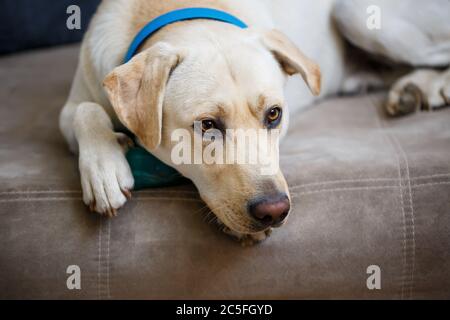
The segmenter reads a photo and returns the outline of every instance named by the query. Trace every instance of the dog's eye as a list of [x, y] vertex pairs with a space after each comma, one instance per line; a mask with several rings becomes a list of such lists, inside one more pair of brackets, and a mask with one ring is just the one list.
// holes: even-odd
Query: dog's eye
[[274, 107], [273, 107], [268, 111], [266, 116], [267, 126], [270, 128], [276, 127], [279, 124], [281, 120], [282, 114], [282, 110], [280, 107], [276, 106]]
[[216, 123], [215, 124], [214, 120], [206, 119], [207, 120], [202, 120], [202, 132], [204, 133], [208, 131], [209, 130], [217, 128]]

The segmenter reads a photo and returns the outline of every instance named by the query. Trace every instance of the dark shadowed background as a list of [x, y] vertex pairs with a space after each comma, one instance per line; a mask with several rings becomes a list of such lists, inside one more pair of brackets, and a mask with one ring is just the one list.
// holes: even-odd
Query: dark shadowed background
[[[0, 0], [0, 54], [5, 54], [23, 50], [55, 45], [80, 41], [88, 25], [90, 19], [94, 13], [101, 0]], [[69, 15], [65, 12], [70, 5], [78, 5], [81, 10], [81, 30], [69, 30], [65, 24]]]

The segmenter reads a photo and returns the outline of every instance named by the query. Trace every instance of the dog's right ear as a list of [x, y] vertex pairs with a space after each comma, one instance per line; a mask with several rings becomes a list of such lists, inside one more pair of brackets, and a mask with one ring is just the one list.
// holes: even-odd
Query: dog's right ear
[[278, 61], [285, 72], [289, 75], [300, 74], [313, 94], [316, 96], [320, 94], [321, 86], [321, 76], [320, 67], [313, 61], [306, 56], [286, 35], [279, 31], [274, 29], [264, 33], [262, 39], [264, 44], [272, 53]]
[[172, 70], [181, 62], [182, 58], [180, 54], [170, 45], [166, 43], [157, 43], [150, 48], [137, 55], [127, 63], [116, 68], [104, 79], [103, 85], [111, 103], [119, 119], [132, 133], [136, 135], [143, 145], [150, 150], [157, 148], [161, 142], [162, 118], [162, 109], [166, 85]]

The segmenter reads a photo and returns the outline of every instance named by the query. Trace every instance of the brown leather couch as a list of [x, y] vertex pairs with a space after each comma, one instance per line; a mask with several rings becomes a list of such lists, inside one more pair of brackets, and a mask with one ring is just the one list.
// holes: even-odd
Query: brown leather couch
[[[450, 109], [393, 119], [384, 117], [381, 106], [385, 94], [329, 99], [293, 117], [289, 134], [283, 143], [281, 160], [293, 198], [293, 211], [287, 224], [260, 245], [244, 248], [206, 222], [201, 210], [204, 206], [192, 185], [134, 192], [134, 198], [121, 211], [117, 218], [107, 219], [88, 212], [82, 202], [76, 158], [68, 152], [57, 127], [58, 113], [66, 98], [77, 61], [78, 45], [25, 53], [0, 58], [0, 299], [31, 298], [100, 299], [159, 298], [290, 298], [450, 298]], [[81, 273], [81, 290], [69, 290], [66, 285], [69, 265], [79, 265]], [[369, 290], [366, 284], [368, 277], [367, 268], [372, 265], [380, 266], [381, 289]]]

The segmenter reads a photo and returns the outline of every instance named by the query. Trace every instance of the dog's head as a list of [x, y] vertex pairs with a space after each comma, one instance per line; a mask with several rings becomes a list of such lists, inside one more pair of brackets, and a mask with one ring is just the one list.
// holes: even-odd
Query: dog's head
[[[184, 154], [193, 155], [199, 149], [221, 141], [216, 137], [221, 135], [226, 141], [230, 136], [228, 129], [243, 129], [246, 133], [252, 130], [256, 133], [286, 130], [288, 118], [283, 90], [287, 75], [300, 74], [314, 95], [320, 92], [320, 69], [309, 59], [284, 35], [278, 31], [260, 32], [230, 28], [229, 35], [196, 40], [190, 43], [179, 40], [176, 46], [165, 42], [158, 42], [136, 56], [129, 62], [113, 70], [104, 80], [104, 87], [119, 118], [138, 138], [143, 146], [166, 163], [172, 166], [195, 183], [203, 199], [218, 218], [228, 227], [236, 232], [247, 234], [259, 232], [273, 226], [280, 226], [286, 218], [290, 209], [290, 197], [286, 181], [278, 166], [278, 135], [269, 135], [270, 139], [251, 141], [250, 145], [258, 152], [265, 149], [265, 164], [231, 161], [225, 156], [225, 161], [204, 161], [205, 152], [200, 152], [200, 161], [192, 159], [192, 164], [174, 161], [174, 149], [180, 141], [174, 141], [174, 133], [178, 131], [189, 133], [187, 150], [183, 150]], [[249, 145], [235, 143], [234, 150], [238, 155], [249, 151]], [[270, 174], [263, 174], [265, 165], [272, 168]], [[231, 135], [230, 141], [236, 141], [237, 135]], [[231, 154], [231, 149], [224, 148], [226, 154]], [[211, 140], [211, 133], [218, 134]]]

